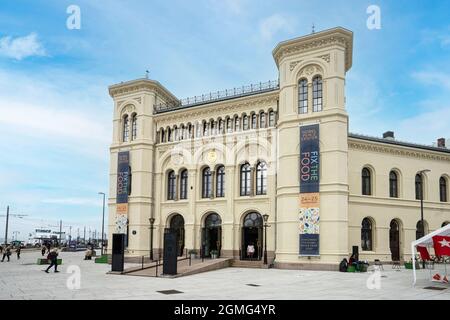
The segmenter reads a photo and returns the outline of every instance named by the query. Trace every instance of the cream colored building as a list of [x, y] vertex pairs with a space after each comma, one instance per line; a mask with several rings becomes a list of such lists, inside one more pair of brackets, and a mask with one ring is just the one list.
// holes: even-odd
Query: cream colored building
[[[449, 186], [450, 178], [450, 149], [445, 148], [443, 140], [435, 147], [398, 142], [388, 132], [384, 138], [374, 138], [348, 133], [348, 116], [345, 105], [345, 88], [346, 74], [352, 66], [353, 33], [343, 28], [335, 28], [279, 43], [272, 53], [279, 71], [278, 81], [262, 83], [180, 100], [157, 81], [145, 79], [130, 81], [111, 86], [109, 92], [114, 101], [114, 123], [111, 150], [109, 205], [109, 241], [116, 230], [118, 153], [129, 150], [131, 179], [128, 201], [127, 256], [148, 256], [150, 249], [150, 217], [154, 218], [153, 249], [156, 255], [162, 250], [164, 230], [172, 227], [178, 234], [180, 255], [191, 249], [202, 250], [207, 257], [215, 249], [222, 256], [242, 260], [248, 259], [248, 246], [253, 243], [255, 264], [261, 263], [266, 241], [269, 262], [281, 268], [337, 269], [338, 263], [352, 252], [353, 246], [359, 246], [360, 259], [389, 261], [410, 259], [410, 242], [416, 239], [417, 224], [420, 219], [420, 188], [423, 185], [425, 232], [433, 230], [450, 220]], [[299, 230], [300, 209], [299, 196], [300, 174], [300, 127], [318, 123], [320, 130], [320, 207], [319, 255], [307, 256], [300, 255]], [[264, 239], [263, 215], [268, 215], [267, 239]], [[424, 169], [432, 170], [418, 175]]]

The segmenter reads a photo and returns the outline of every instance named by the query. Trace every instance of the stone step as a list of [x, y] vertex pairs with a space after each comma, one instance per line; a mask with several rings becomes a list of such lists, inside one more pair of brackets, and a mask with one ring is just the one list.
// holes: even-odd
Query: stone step
[[231, 261], [231, 265], [232, 267], [247, 268], [253, 268], [268, 269], [269, 266], [268, 265], [264, 265], [263, 261], [255, 261], [241, 260], [235, 259]]

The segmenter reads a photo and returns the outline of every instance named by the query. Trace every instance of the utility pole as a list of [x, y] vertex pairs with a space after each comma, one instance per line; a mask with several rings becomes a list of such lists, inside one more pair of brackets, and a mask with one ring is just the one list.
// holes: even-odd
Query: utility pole
[[83, 241], [85, 245], [86, 242], [86, 227], [84, 227], [84, 234]]
[[13, 217], [22, 218], [28, 215], [16, 214], [10, 214], [10, 210], [8, 205], [7, 208], [6, 216], [4, 215], [0, 215], [0, 217], [6, 217], [5, 235], [4, 240], [4, 244], [7, 245], [8, 241], [7, 242], [8, 237], [9, 219], [9, 217]]
[[61, 247], [62, 241], [62, 220], [60, 220], [60, 224], [59, 237], [59, 244]]

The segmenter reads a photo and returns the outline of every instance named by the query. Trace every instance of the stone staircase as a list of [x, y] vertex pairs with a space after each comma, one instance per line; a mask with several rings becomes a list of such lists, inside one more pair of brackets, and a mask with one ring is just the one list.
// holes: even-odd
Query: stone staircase
[[256, 261], [245, 260], [233, 259], [231, 262], [231, 267], [247, 268], [251, 268], [268, 269], [269, 267], [269, 263], [268, 265], [264, 265], [263, 261], [256, 260]]

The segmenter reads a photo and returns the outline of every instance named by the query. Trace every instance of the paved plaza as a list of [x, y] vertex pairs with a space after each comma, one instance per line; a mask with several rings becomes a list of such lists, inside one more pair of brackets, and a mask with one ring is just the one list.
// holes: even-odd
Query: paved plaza
[[[19, 262], [13, 254], [10, 262], [0, 263], [0, 299], [168, 299], [224, 299], [228, 300], [239, 299], [293, 299], [297, 300], [314, 299], [450, 299], [450, 287], [429, 282], [424, 271], [418, 271], [418, 285], [412, 288], [412, 271], [403, 269], [396, 271], [386, 265], [381, 273], [380, 289], [368, 289], [366, 281], [374, 273], [347, 273], [316, 271], [303, 271], [293, 270], [228, 268], [196, 275], [172, 279], [114, 275], [106, 275], [111, 266], [83, 260], [83, 253], [59, 253], [63, 261], [60, 273], [44, 273], [45, 266], [36, 265], [36, 259], [41, 256], [39, 252], [24, 252]], [[66, 273], [68, 269], [79, 269], [69, 266], [78, 266], [81, 274], [80, 289], [69, 289], [67, 285], [73, 274]], [[157, 291], [176, 290], [182, 293], [166, 295]], [[448, 288], [444, 290], [423, 289], [428, 286], [438, 286]]]

